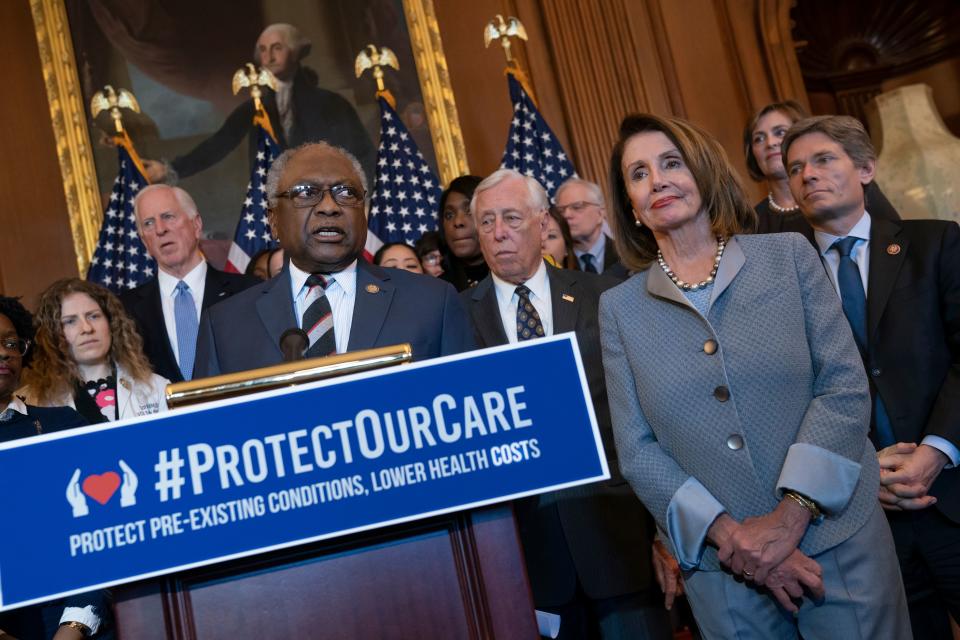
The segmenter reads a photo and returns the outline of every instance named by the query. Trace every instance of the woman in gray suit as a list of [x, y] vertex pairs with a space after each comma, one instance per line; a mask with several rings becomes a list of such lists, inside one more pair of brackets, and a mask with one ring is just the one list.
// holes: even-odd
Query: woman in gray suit
[[609, 169], [614, 203], [611, 221], [620, 258], [637, 275], [603, 295], [600, 309], [604, 363], [617, 448], [625, 476], [652, 514], [684, 571], [685, 588], [700, 629], [707, 638], [910, 638], [910, 630], [892, 538], [878, 503], [879, 471], [875, 452], [867, 439], [870, 411], [867, 381], [849, 326], [815, 251], [799, 234], [751, 235], [757, 220], [720, 145], [701, 130], [681, 120], [634, 114], [623, 121]]

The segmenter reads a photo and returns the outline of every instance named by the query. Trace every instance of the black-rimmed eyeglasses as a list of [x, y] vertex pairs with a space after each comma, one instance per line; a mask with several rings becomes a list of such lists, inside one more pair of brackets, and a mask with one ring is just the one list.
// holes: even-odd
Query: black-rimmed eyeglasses
[[5, 338], [0, 341], [0, 345], [6, 352], [15, 353], [20, 356], [25, 356], [30, 346], [30, 341], [19, 338]]
[[347, 184], [335, 184], [329, 187], [324, 187], [311, 184], [300, 184], [292, 187], [286, 191], [278, 193], [276, 197], [289, 199], [295, 208], [304, 208], [313, 207], [320, 203], [328, 191], [336, 203], [343, 206], [357, 206], [362, 204], [365, 194], [363, 190]]

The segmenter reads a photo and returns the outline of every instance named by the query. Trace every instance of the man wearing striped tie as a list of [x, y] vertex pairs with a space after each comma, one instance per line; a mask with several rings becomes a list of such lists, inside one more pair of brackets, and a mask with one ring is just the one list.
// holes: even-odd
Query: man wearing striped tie
[[[876, 155], [867, 133], [858, 120], [847, 116], [822, 116], [796, 122], [788, 131], [780, 147], [793, 195], [810, 225], [825, 268], [836, 289], [864, 361], [874, 401], [870, 436], [878, 450], [881, 469], [880, 499], [891, 527], [905, 585], [914, 638], [952, 638], [947, 612], [960, 621], [960, 443], [960, 229], [955, 222], [931, 220], [885, 220], [869, 214], [870, 203], [863, 194], [875, 175]], [[854, 584], [856, 567], [851, 567], [846, 576]], [[870, 585], [869, 575], [860, 584]]]
[[358, 161], [349, 152], [325, 143], [312, 143], [284, 152], [272, 165], [267, 180], [270, 223], [288, 259], [281, 275], [211, 309], [201, 322], [196, 367], [198, 376], [239, 371], [278, 363], [283, 358], [279, 339], [290, 328], [301, 328], [309, 336], [306, 358], [410, 342], [417, 360], [467, 351], [475, 347], [469, 321], [452, 285], [437, 279], [400, 270], [381, 268], [362, 259], [367, 230], [365, 207], [368, 184]]

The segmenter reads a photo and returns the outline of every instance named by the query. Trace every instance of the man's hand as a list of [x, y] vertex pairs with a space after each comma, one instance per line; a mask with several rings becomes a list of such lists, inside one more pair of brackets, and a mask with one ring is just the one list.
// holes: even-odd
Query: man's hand
[[146, 159], [142, 159], [142, 163], [145, 171], [145, 177], [149, 180], [152, 185], [163, 181], [167, 175], [167, 169], [165, 164], [160, 161]]
[[774, 511], [759, 517], [746, 519], [729, 537], [726, 543], [718, 547], [718, 559], [736, 575], [741, 575], [760, 584], [764, 584], [771, 569], [782, 563], [796, 549], [810, 522], [810, 512], [793, 500], [788, 498], [781, 501]]
[[816, 600], [822, 599], [825, 593], [822, 578], [822, 569], [818, 563], [801, 552], [796, 548], [783, 562], [772, 569], [768, 574], [763, 584], [786, 610], [796, 614], [799, 609], [793, 600], [803, 597], [805, 589]]
[[931, 486], [949, 460], [945, 454], [937, 449], [928, 445], [909, 443], [897, 443], [878, 452], [881, 486], [880, 499], [883, 507], [891, 510], [904, 509], [913, 510], [927, 508], [936, 502], [936, 498], [926, 495]]
[[671, 609], [676, 597], [682, 595], [684, 591], [680, 567], [677, 561], [663, 543], [655, 539], [652, 545], [652, 562], [656, 579], [665, 596], [664, 604], [667, 610]]

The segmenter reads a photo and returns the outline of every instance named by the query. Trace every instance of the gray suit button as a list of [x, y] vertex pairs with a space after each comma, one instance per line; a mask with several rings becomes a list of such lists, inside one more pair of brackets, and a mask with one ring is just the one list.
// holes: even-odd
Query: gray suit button
[[718, 345], [716, 341], [712, 339], [708, 339], [703, 346], [703, 352], [708, 355], [712, 355], [717, 352]]
[[730, 395], [729, 389], [725, 386], [722, 385], [715, 388], [713, 394], [717, 400], [721, 402], [725, 402], [729, 399]]
[[734, 435], [729, 436], [726, 442], [729, 449], [736, 451], [741, 449], [744, 445], [743, 437], [737, 434], [732, 434]]
[[882, 372], [882, 369], [878, 367], [874, 367], [876, 368], [872, 368], [870, 372], [872, 377], [877, 377], [881, 376]]

